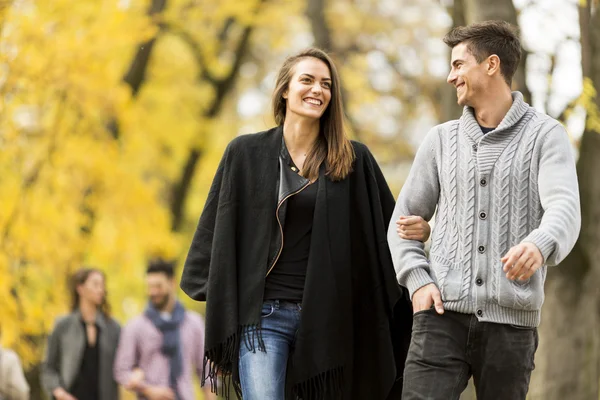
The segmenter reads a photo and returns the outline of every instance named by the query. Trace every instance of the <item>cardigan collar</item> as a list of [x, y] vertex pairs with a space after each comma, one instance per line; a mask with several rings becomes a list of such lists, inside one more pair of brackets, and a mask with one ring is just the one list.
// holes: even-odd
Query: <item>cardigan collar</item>
[[[515, 90], [512, 94], [513, 103], [497, 128], [487, 134], [491, 134], [503, 132], [516, 125], [531, 107], [525, 102], [521, 93]], [[484, 135], [476, 118], [475, 113], [473, 108], [469, 106], [464, 106], [463, 113], [460, 122], [462, 130], [475, 142], [478, 142]]]

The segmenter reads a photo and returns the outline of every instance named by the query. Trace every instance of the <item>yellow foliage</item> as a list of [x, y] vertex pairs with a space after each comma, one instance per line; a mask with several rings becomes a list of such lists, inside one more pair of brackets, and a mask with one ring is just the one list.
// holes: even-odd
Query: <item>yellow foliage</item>
[[[121, 8], [114, 1], [74, 2], [67, 0], [54, 0], [50, 2], [21, 1], [3, 12], [0, 60], [1, 105], [0, 110], [0, 171], [3, 177], [0, 181], [0, 296], [3, 306], [0, 310], [4, 345], [16, 348], [27, 366], [40, 359], [42, 339], [57, 316], [68, 311], [69, 301], [67, 275], [84, 264], [97, 265], [107, 272], [109, 289], [117, 293], [128, 293], [121, 288], [130, 287], [130, 277], [141, 276], [144, 261], [152, 251], [172, 256], [178, 252], [180, 239], [170, 231], [170, 218], [161, 198], [159, 181], [145, 176], [153, 162], [142, 153], [127, 152], [132, 147], [125, 133], [121, 142], [115, 141], [106, 127], [110, 120], [126, 121], [134, 109], [129, 90], [121, 79], [138, 43], [145, 41], [157, 32], [155, 24], [135, 8]], [[120, 307], [115, 307], [116, 316], [123, 317]], [[142, 286], [140, 281], [135, 289], [139, 293]]]

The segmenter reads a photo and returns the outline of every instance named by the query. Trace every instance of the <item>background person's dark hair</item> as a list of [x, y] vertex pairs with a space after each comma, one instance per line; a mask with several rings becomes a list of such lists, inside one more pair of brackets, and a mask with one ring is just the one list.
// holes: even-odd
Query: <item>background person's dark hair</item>
[[521, 55], [521, 47], [520, 40], [518, 36], [518, 28], [505, 21], [492, 20], [474, 24], [467, 26], [462, 26], [454, 28], [445, 36], [443, 40], [449, 47], [453, 48], [461, 43], [465, 43], [469, 51], [480, 64], [483, 61], [492, 54], [499, 56], [501, 73], [508, 85], [511, 86], [512, 80], [520, 61]]
[[79, 308], [80, 297], [77, 291], [77, 287], [84, 284], [92, 273], [96, 273], [100, 274], [103, 278], [105, 286], [105, 294], [103, 302], [99, 309], [104, 315], [109, 316], [110, 314], [110, 306], [107, 299], [106, 276], [103, 271], [96, 268], [85, 267], [78, 270], [71, 276], [70, 282], [71, 300], [72, 298], [71, 309], [73, 312]]
[[175, 262], [171, 261], [167, 261], [161, 258], [151, 259], [147, 266], [146, 274], [157, 273], [162, 273], [166, 275], [170, 279], [174, 278]]

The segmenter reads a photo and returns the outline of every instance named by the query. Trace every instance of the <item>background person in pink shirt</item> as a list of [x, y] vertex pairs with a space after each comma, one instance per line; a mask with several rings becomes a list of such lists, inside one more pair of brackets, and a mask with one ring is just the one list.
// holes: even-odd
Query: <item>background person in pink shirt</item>
[[[177, 286], [174, 280], [174, 264], [159, 259], [150, 262], [147, 271], [147, 281], [149, 302], [144, 314], [133, 319], [123, 328], [114, 365], [114, 373], [116, 381], [127, 389], [137, 393], [138, 399], [159, 400], [195, 400], [192, 370], [201, 378], [203, 373], [204, 341], [204, 321], [199, 314], [185, 310], [177, 300], [175, 294]], [[205, 399], [217, 399], [208, 388], [204, 388]]]

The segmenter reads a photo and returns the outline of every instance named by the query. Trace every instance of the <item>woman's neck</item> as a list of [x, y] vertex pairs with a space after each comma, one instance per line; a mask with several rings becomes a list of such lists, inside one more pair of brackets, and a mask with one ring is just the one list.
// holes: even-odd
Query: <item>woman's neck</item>
[[289, 153], [302, 154], [306, 155], [311, 150], [319, 135], [320, 126], [319, 124], [319, 120], [309, 119], [287, 118], [284, 123], [283, 130], [283, 134]]
[[83, 320], [86, 323], [91, 323], [95, 321], [96, 319], [97, 311], [97, 307], [93, 304], [84, 300], [81, 300], [79, 305], [79, 309]]

